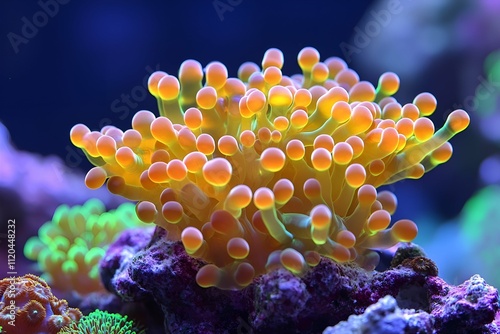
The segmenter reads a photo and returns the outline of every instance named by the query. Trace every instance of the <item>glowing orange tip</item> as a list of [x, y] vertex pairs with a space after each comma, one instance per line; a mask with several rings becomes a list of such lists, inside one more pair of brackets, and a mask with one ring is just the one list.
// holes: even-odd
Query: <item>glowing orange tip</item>
[[292, 182], [288, 179], [279, 179], [275, 184], [273, 188], [273, 192], [275, 196], [275, 201], [280, 204], [283, 204], [289, 201], [293, 195], [294, 191], [294, 186]]
[[229, 205], [233, 208], [241, 209], [247, 207], [251, 203], [252, 197], [252, 192], [250, 188], [246, 185], [238, 185], [231, 189], [227, 197], [227, 201]]
[[304, 47], [299, 53], [297, 58], [298, 60], [299, 65], [303, 70], [307, 72], [311, 71], [314, 65], [319, 62], [320, 57], [319, 53], [315, 48], [309, 47]]
[[86, 126], [82, 124], [78, 124], [74, 126], [73, 126], [70, 132], [70, 137], [71, 141], [75, 146], [79, 147], [83, 147], [84, 143], [83, 139], [86, 134], [90, 133], [90, 129]]
[[314, 168], [319, 171], [323, 171], [327, 170], [331, 167], [332, 161], [332, 155], [327, 149], [323, 148], [317, 148], [312, 152], [311, 157], [311, 161]]
[[280, 257], [281, 264], [287, 269], [295, 274], [299, 274], [303, 272], [305, 268], [305, 260], [302, 254], [296, 250], [292, 248], [287, 248], [281, 252]]
[[273, 207], [274, 205], [275, 198], [274, 197], [274, 193], [268, 188], [258, 188], [254, 193], [254, 205], [258, 208], [262, 210], [265, 210]]
[[158, 91], [159, 97], [163, 100], [172, 100], [177, 98], [179, 94], [180, 90], [180, 85], [178, 80], [175, 76], [166, 75], [159, 80], [158, 85]]
[[152, 203], [148, 201], [141, 201], [143, 202], [139, 202], [136, 206], [136, 213], [138, 218], [142, 221], [148, 223], [153, 223], [155, 220], [157, 215], [157, 211], [155, 205]]
[[216, 89], [221, 89], [225, 85], [228, 75], [227, 69], [223, 63], [217, 62], [210, 62], [205, 69], [206, 77], [206, 82], [208, 86], [212, 86]]
[[107, 175], [106, 171], [100, 167], [93, 167], [87, 174], [85, 178], [85, 184], [88, 188], [93, 189], [97, 189], [101, 187], [104, 183], [106, 181]]
[[278, 172], [284, 167], [285, 163], [285, 154], [281, 150], [277, 148], [272, 147], [266, 149], [261, 155], [261, 165], [265, 170], [273, 172]]
[[332, 213], [329, 208], [325, 205], [324, 204], [320, 204], [320, 205], [315, 206], [311, 211], [310, 215], [312, 224], [315, 228], [322, 229], [329, 227], [330, 224], [332, 219]]
[[274, 48], [269, 48], [265, 53], [262, 62], [262, 66], [265, 70], [266, 69], [272, 66], [273, 66], [280, 69], [283, 65], [284, 61], [284, 57], [282, 52], [278, 49]]
[[222, 158], [216, 158], [209, 161], [203, 166], [202, 170], [203, 176], [207, 182], [214, 186], [224, 186], [230, 181], [232, 172], [232, 167], [230, 163], [226, 160]]
[[194, 252], [200, 248], [203, 242], [203, 236], [201, 232], [197, 228], [193, 227], [187, 227], [182, 231], [181, 236], [181, 240], [184, 246], [188, 252]]
[[148, 89], [151, 94], [156, 97], [160, 96], [159, 95], [158, 88], [158, 84], [161, 79], [168, 74], [162, 71], [157, 71], [153, 73], [149, 76], [148, 83]]
[[417, 236], [418, 230], [417, 226], [416, 225], [413, 221], [407, 219], [403, 219], [396, 222], [395, 222], [391, 229], [391, 231], [397, 240], [401, 241], [402, 242], [410, 242]]
[[357, 188], [361, 186], [365, 182], [366, 178], [366, 171], [364, 167], [362, 165], [358, 164], [350, 164], [346, 170], [345, 174], [346, 180], [350, 187]]
[[467, 112], [461, 109], [458, 109], [454, 111], [448, 116], [447, 123], [450, 129], [455, 133], [461, 132], [462, 131], [467, 128], [470, 123], [470, 117]]

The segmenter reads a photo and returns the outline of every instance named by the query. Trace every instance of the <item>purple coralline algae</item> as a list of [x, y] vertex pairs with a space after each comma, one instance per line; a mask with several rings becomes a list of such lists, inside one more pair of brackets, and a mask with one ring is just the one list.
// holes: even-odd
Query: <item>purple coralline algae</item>
[[[497, 289], [490, 286], [478, 275], [476, 274], [459, 286], [448, 286], [442, 285], [441, 292], [430, 297], [431, 314], [435, 317], [437, 326], [443, 329], [442, 332], [451, 333], [471, 333], [475, 331], [478, 333], [486, 333], [490, 330], [495, 329], [494, 333], [500, 332], [497, 326], [491, 323], [494, 321], [499, 308], [499, 298]], [[439, 286], [443, 282], [436, 282], [435, 286]], [[437, 277], [433, 280], [439, 280]]]
[[396, 299], [389, 295], [382, 298], [376, 303], [368, 307], [363, 315], [353, 315], [349, 317], [348, 321], [343, 321], [335, 326], [326, 328], [323, 334], [348, 334], [346, 333], [359, 334], [367, 333], [376, 334], [424, 333], [432, 333], [434, 322], [432, 316], [425, 312], [412, 310], [403, 310], [399, 308]]
[[[147, 229], [137, 228], [124, 231], [121, 235], [112, 245], [101, 262], [100, 267], [100, 272], [101, 278], [108, 290], [115, 293], [126, 301], [128, 295], [133, 295], [136, 300], [141, 300], [140, 296], [147, 293], [134, 282], [128, 279], [127, 271], [122, 269], [127, 267], [137, 252], [145, 248], [151, 240], [153, 229]], [[122, 293], [122, 289], [137, 289], [133, 292]], [[118, 271], [120, 274], [115, 276]]]
[[315, 267], [301, 277], [279, 268], [254, 279], [253, 283], [244, 289], [234, 291], [200, 287], [195, 280], [197, 271], [206, 263], [187, 255], [181, 242], [167, 240], [165, 230], [157, 228], [152, 237], [142, 230], [127, 230], [119, 240], [111, 245], [101, 264], [101, 275], [107, 288], [125, 301], [141, 302], [162, 310], [164, 331], [171, 333], [320, 333], [327, 328], [325, 333], [498, 333], [498, 327], [494, 320], [499, 308], [498, 291], [477, 275], [459, 286], [452, 286], [437, 276], [437, 271], [432, 261], [418, 254], [383, 272], [367, 271], [354, 264], [339, 264], [325, 258]]

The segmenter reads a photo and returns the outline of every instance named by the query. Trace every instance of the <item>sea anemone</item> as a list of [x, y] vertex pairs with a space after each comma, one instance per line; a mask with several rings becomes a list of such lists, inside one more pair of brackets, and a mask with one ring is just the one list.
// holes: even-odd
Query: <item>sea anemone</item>
[[451, 157], [452, 147], [448, 140], [469, 125], [469, 115], [463, 110], [452, 111], [442, 129], [435, 131], [433, 122], [428, 118], [436, 109], [436, 99], [429, 93], [421, 93], [410, 103], [402, 105], [392, 96], [399, 88], [399, 77], [393, 73], [381, 74], [377, 88], [363, 80], [339, 58], [334, 57], [321, 61], [317, 50], [308, 46], [299, 52], [298, 62], [303, 74], [289, 77], [282, 74], [284, 58], [280, 49], [269, 49], [264, 55], [261, 69], [257, 64], [248, 62], [240, 66], [237, 78], [228, 78], [227, 68], [221, 62], [211, 62], [204, 69], [196, 60], [186, 60], [180, 67], [178, 77], [159, 71], [152, 74], [148, 83], [150, 93], [158, 99], [160, 117], [142, 109], [133, 117], [132, 128], [124, 132], [112, 126], [106, 126], [98, 133], [81, 124], [73, 126], [70, 134], [72, 143], [83, 150], [95, 167], [88, 171], [85, 182], [89, 188], [100, 188], [105, 182], [112, 193], [137, 201], [136, 211], [141, 221], [154, 223], [167, 230], [169, 239], [182, 241], [187, 253], [208, 263], [198, 272], [196, 279], [200, 286], [239, 289], [251, 283], [254, 277], [281, 265], [299, 276], [325, 256], [339, 262], [355, 261], [367, 269], [373, 269], [379, 260], [376, 250], [413, 240], [418, 232], [414, 222], [404, 219], [391, 224], [391, 217], [397, 206], [396, 196], [388, 190], [377, 192], [376, 188], [403, 179], [415, 179]]
[[109, 244], [113, 242], [124, 229], [146, 225], [136, 217], [134, 203], [124, 203], [115, 210], [107, 212], [103, 203], [97, 199], [90, 199], [84, 204], [71, 207], [64, 205], [59, 206], [54, 213], [52, 220], [41, 226], [37, 236], [30, 238], [24, 248], [24, 253], [27, 258], [38, 262], [39, 267], [44, 273], [45, 278], [50, 282], [51, 286], [65, 292], [75, 292], [81, 295], [104, 290], [100, 280], [98, 264], [104, 255]]

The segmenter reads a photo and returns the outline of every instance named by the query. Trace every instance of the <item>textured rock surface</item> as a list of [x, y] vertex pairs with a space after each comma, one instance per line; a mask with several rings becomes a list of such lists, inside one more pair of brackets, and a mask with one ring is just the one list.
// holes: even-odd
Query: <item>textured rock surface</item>
[[133, 300], [142, 300], [148, 293], [137, 285], [134, 281], [130, 280], [127, 269], [135, 254], [146, 247], [151, 240], [154, 228], [148, 229], [137, 228], [124, 231], [115, 242], [111, 244], [105, 256], [100, 263], [100, 272], [101, 278], [107, 290], [115, 293], [126, 301], [128, 296], [133, 295]]
[[498, 291], [491, 286], [487, 285], [485, 281], [479, 275], [475, 275], [459, 286], [447, 286], [443, 281], [438, 278], [431, 279], [443, 285], [442, 290], [446, 295], [437, 294], [430, 296], [431, 306], [431, 314], [436, 318], [436, 327], [447, 333], [470, 333], [473, 331], [488, 330], [485, 326], [493, 322], [499, 307], [499, 300]]
[[[278, 269], [255, 279], [251, 285], [239, 291], [230, 291], [213, 288], [201, 288], [195, 281], [196, 273], [205, 263], [187, 255], [181, 243], [166, 240], [164, 230], [157, 228], [152, 238], [137, 231], [137, 235], [128, 234], [111, 246], [101, 267], [105, 285], [126, 301], [154, 303], [163, 311], [164, 330], [170, 333], [321, 333], [325, 328], [339, 324], [337, 328], [358, 328], [361, 333], [401, 333], [401, 328], [407, 333], [494, 333], [497, 327], [493, 322], [499, 308], [497, 290], [487, 284], [477, 274], [460, 286], [451, 286], [437, 276], [437, 271], [432, 261], [418, 254], [414, 257], [403, 259], [400, 265], [382, 272], [368, 272], [354, 265], [342, 265], [323, 258], [318, 265], [300, 278], [283, 269]], [[368, 324], [375, 332], [360, 329]], [[329, 328], [330, 333], [343, 333]], [[351, 317], [347, 323], [338, 324]], [[365, 314], [357, 318], [351, 316]]]
[[387, 296], [382, 298], [376, 303], [368, 307], [363, 315], [351, 315], [347, 321], [343, 321], [335, 326], [326, 328], [323, 334], [342, 334], [346, 333], [359, 334], [365, 333], [378, 334], [422, 333], [432, 333], [434, 326], [434, 320], [432, 316], [425, 312], [412, 310], [403, 310], [398, 307], [395, 297]]

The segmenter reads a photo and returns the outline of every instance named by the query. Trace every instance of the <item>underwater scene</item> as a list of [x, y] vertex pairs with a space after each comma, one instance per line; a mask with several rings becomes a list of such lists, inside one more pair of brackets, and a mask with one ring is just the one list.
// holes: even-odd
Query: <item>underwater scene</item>
[[111, 1], [41, 0], [0, 2], [0, 316], [0, 333], [215, 334], [296, 334], [500, 333], [500, 0], [438, 0], [274, 1], [224, 0], [190, 1]]

